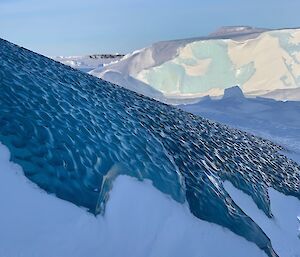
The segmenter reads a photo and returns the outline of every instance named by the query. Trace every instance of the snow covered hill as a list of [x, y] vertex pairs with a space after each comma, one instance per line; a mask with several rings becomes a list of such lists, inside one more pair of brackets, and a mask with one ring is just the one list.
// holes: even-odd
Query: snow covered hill
[[94, 69], [103, 67], [103, 65], [120, 60], [125, 55], [117, 54], [93, 54], [95, 55], [77, 56], [61, 56], [53, 57], [53, 59], [67, 65], [85, 72], [88, 72]]
[[[238, 84], [247, 95], [272, 97], [285, 100], [300, 100], [300, 94], [299, 90], [300, 84], [300, 29], [282, 29], [276, 30], [260, 29], [245, 27], [225, 27], [206, 37], [182, 40], [159, 42], [150, 46], [127, 55], [118, 62], [108, 65], [103, 69], [95, 69], [90, 73], [106, 80], [111, 81], [132, 90], [136, 90], [138, 83], [142, 83], [164, 94], [169, 100], [182, 99], [186, 102], [190, 99], [207, 95], [215, 96], [222, 95], [225, 88]], [[130, 77], [130, 83], [126, 82]]]
[[[76, 69], [80, 70], [84, 72], [90, 72], [96, 70], [99, 72], [104, 69], [106, 65], [117, 62], [122, 59], [125, 55], [115, 54], [95, 54], [97, 55], [77, 56], [60, 56], [52, 58], [54, 60]], [[163, 94], [157, 90], [144, 83], [140, 81], [136, 80], [130, 76], [124, 75], [121, 76], [117, 73], [110, 73], [109, 81], [116, 84], [126, 85], [131, 90], [144, 95], [154, 98], [163, 102], [167, 102], [167, 101]]]
[[[300, 255], [297, 218], [299, 214], [300, 184], [300, 166], [282, 154], [283, 148], [271, 142], [185, 112], [83, 73], [0, 39], [0, 168], [0, 201], [3, 208], [0, 214], [0, 256], [117, 256], [151, 256], [182, 257], [185, 253], [191, 256], [229, 257], [248, 256], [290, 257]], [[293, 208], [283, 217], [278, 207], [283, 202]], [[241, 95], [236, 90], [227, 92], [227, 99], [240, 99]], [[252, 203], [257, 209], [252, 213], [244, 205], [245, 201]]]

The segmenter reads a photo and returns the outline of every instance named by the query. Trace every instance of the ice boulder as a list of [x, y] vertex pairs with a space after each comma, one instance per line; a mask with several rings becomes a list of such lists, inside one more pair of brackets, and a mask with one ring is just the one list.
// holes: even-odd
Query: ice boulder
[[234, 98], [244, 98], [244, 96], [243, 92], [239, 86], [237, 85], [232, 87], [231, 87], [224, 90], [224, 92], [223, 99]]

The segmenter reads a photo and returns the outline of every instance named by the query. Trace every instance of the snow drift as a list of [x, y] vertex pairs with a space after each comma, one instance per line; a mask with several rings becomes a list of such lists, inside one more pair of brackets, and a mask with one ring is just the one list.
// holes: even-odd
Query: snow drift
[[[104, 216], [94, 216], [83, 209], [45, 193], [23, 176], [21, 167], [9, 161], [9, 153], [6, 147], [0, 144], [0, 201], [1, 205], [0, 220], [0, 256], [16, 257], [20, 256], [33, 257], [37, 256], [50, 257], [84, 257], [88, 256], [101, 257], [122, 257], [126, 256], [137, 257], [145, 256], [152, 257], [162, 256], [166, 257], [203, 256], [217, 257], [222, 256], [238, 257], [243, 256], [267, 256], [253, 244], [227, 230], [216, 225], [196, 219], [190, 212], [187, 206], [179, 204], [154, 188], [149, 181], [141, 182], [126, 176], [120, 176], [114, 183]], [[239, 245], [233, 252], [232, 245]], [[219, 248], [214, 247], [217, 242]], [[244, 254], [245, 250], [248, 255]]]
[[[299, 100], [300, 96], [299, 91], [295, 96], [295, 89], [299, 89], [300, 83], [300, 29], [281, 29], [277, 30], [257, 29], [249, 27], [225, 27], [207, 37], [182, 40], [159, 42], [149, 47], [139, 50], [127, 55], [119, 61], [106, 66], [102, 69], [95, 69], [89, 73], [110, 81], [110, 74], [119, 74], [120, 78], [129, 76], [137, 81], [147, 85], [160, 92], [166, 97], [165, 101], [169, 102], [173, 99], [183, 99], [187, 102], [189, 98], [194, 98], [207, 95], [216, 96], [223, 94], [224, 89], [236, 84], [240, 86], [246, 94], [257, 96], [262, 95], [272, 97]], [[133, 85], [125, 83], [121, 80], [113, 82], [132, 90], [136, 90]], [[278, 90], [284, 90], [284, 96], [280, 95]], [[144, 95], [153, 96], [144, 91]]]

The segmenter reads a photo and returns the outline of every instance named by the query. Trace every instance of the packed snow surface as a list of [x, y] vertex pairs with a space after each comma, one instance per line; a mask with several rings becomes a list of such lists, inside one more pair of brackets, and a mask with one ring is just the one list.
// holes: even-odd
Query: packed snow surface
[[[278, 143], [290, 151], [295, 152], [300, 156], [300, 102], [294, 101], [277, 101], [270, 99], [260, 97], [254, 98], [245, 98], [241, 90], [236, 87], [227, 89], [227, 95], [224, 95], [223, 99], [214, 99], [206, 98], [194, 104], [177, 105], [179, 108], [200, 116], [229, 125], [229, 126], [247, 131], [259, 136], [269, 139]], [[229, 96], [239, 91], [239, 97], [228, 97], [228, 92], [232, 92]]]
[[252, 218], [264, 231], [270, 238], [274, 248], [279, 255], [280, 256], [299, 256], [300, 252], [300, 245], [298, 235], [298, 224], [297, 217], [300, 213], [300, 201], [296, 198], [290, 196], [286, 196], [270, 188], [269, 193], [273, 218], [269, 219], [261, 210], [259, 210], [250, 197], [241, 191], [235, 188], [231, 183], [226, 181], [224, 184], [226, 190], [237, 204], [242, 208], [244, 212]]
[[73, 69], [0, 39], [0, 88], [0, 141], [7, 146], [11, 154], [11, 161], [21, 166], [26, 177], [46, 191], [53, 194], [78, 206], [87, 208], [93, 214], [104, 214], [115, 179], [120, 175], [128, 175], [141, 181], [150, 180], [155, 188], [179, 203], [188, 205], [191, 213], [199, 219], [220, 225], [254, 243], [269, 256], [277, 256], [268, 237], [259, 225], [246, 214], [232, 199], [223, 186], [223, 181], [229, 181], [237, 188], [248, 194], [268, 218], [272, 218], [268, 189], [272, 188], [287, 195], [291, 195], [299, 199], [300, 171], [298, 164], [280, 154], [282, 148], [270, 142], [187, 113], [175, 108], [158, 102]]

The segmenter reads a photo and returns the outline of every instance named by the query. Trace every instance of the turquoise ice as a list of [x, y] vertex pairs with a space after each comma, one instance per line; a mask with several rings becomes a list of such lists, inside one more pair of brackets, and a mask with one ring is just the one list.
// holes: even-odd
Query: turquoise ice
[[[223, 89], [235, 84], [243, 85], [247, 81], [248, 81], [255, 72], [254, 64], [252, 63], [247, 64], [238, 69], [234, 67], [228, 54], [228, 47], [225, 41], [219, 40], [208, 40], [204, 41], [197, 41], [188, 45], [191, 49], [192, 54], [190, 58], [183, 57], [180, 54], [172, 60], [166, 62], [159, 66], [147, 70], [143, 72], [143, 75], [146, 83], [163, 92], [172, 93], [178, 93], [178, 92], [186, 94], [197, 93], [204, 93], [208, 91], [212, 88], [216, 88]], [[201, 61], [209, 59], [210, 63], [207, 70], [204, 74], [194, 75], [188, 75], [183, 64], [190, 66], [196, 65], [198, 61]]]
[[[291, 43], [290, 41], [292, 37], [292, 33], [287, 31], [283, 32], [270, 32], [271, 35], [277, 38], [278, 38], [280, 46], [292, 57], [293, 61], [297, 64], [299, 64], [299, 61], [296, 56], [300, 51], [300, 44]], [[300, 84], [300, 75], [297, 76], [293, 71], [291, 67], [291, 65], [287, 64], [285, 60], [285, 64], [287, 68], [290, 72], [294, 79], [297, 84]], [[286, 78], [282, 78], [283, 83], [287, 85], [285, 86], [291, 86], [286, 83]]]

